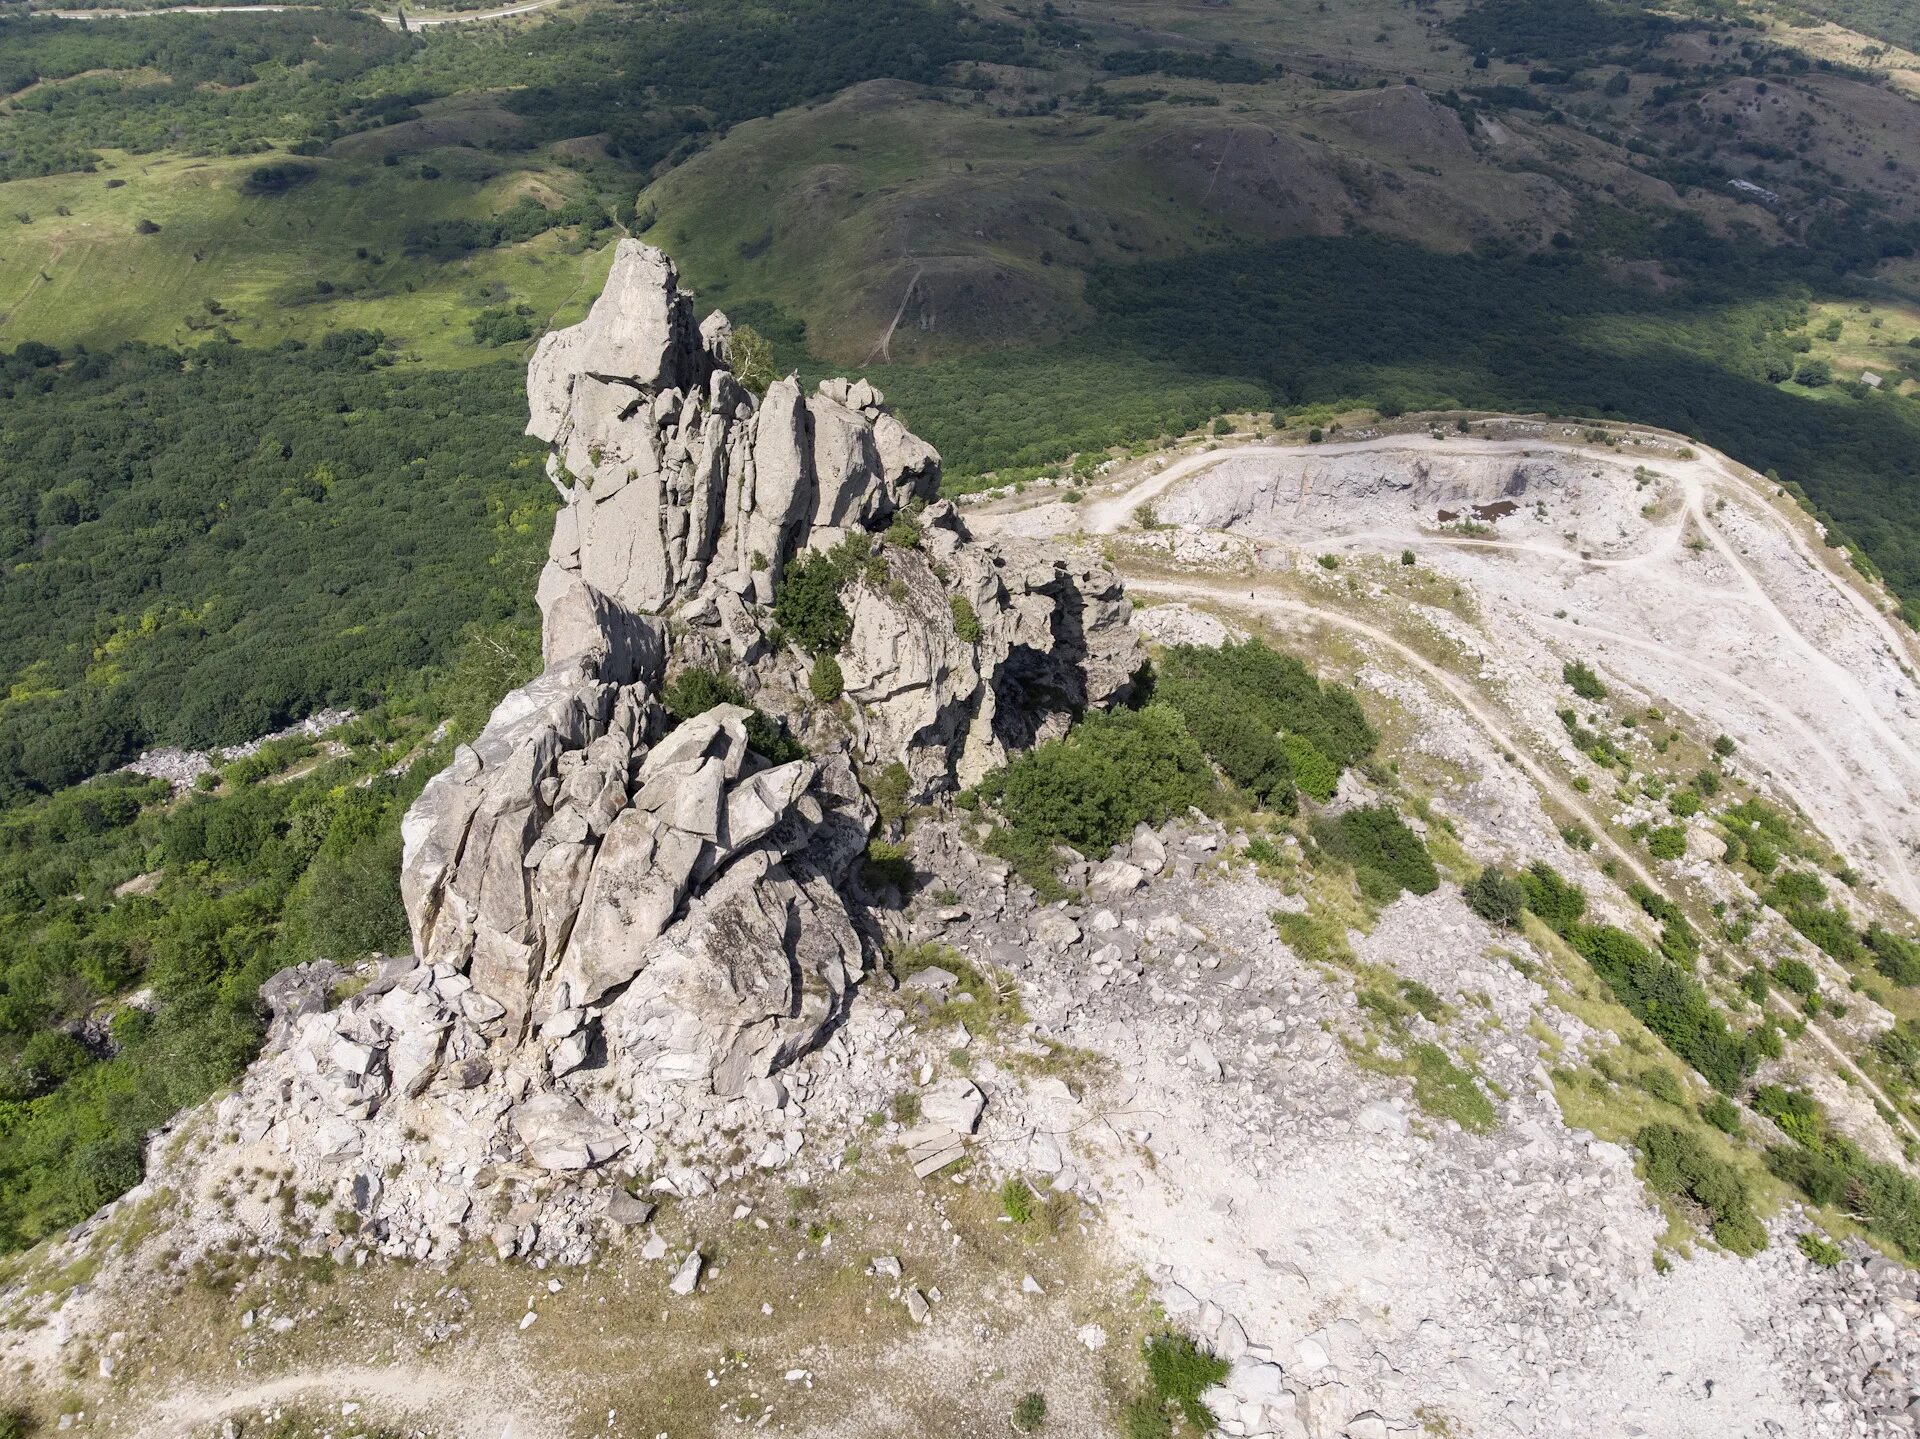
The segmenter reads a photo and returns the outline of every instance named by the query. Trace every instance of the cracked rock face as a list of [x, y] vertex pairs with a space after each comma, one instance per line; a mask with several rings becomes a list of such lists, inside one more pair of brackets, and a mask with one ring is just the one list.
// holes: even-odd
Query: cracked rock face
[[883, 409], [880, 395], [867, 383], [829, 382], [807, 397], [792, 377], [775, 383], [757, 404], [723, 366], [729, 329], [721, 315], [695, 327], [691, 297], [677, 290], [673, 266], [660, 251], [623, 239], [603, 296], [585, 322], [544, 338], [529, 369], [530, 432], [554, 446], [550, 472], [569, 502], [555, 530], [543, 591], [570, 575], [633, 613], [659, 612], [696, 595], [706, 582], [767, 603], [789, 558], [828, 530], [881, 525], [902, 505], [937, 485], [939, 456]]
[[[402, 891], [415, 953], [386, 960], [364, 990], [329, 1012], [294, 975], [273, 1051], [222, 1114], [243, 1142], [267, 1141], [314, 1179], [349, 1183], [373, 1238], [394, 1253], [444, 1252], [481, 1213], [471, 1199], [503, 1179], [613, 1167], [639, 1178], [690, 1172], [668, 1152], [779, 1082], [771, 1078], [835, 1029], [873, 960], [877, 930], [855, 880], [876, 815], [858, 775], [900, 762], [922, 797], [969, 782], [1012, 751], [1064, 730], [1072, 714], [1125, 698], [1144, 655], [1112, 572], [1029, 541], [977, 544], [950, 503], [932, 503], [940, 457], [889, 413], [870, 384], [830, 380], [809, 396], [789, 377], [756, 402], [725, 367], [731, 329], [718, 313], [699, 325], [663, 253], [622, 241], [605, 292], [584, 323], [543, 339], [529, 372], [530, 431], [551, 443], [550, 475], [566, 497], [539, 586], [545, 671], [501, 701], [478, 737], [429, 782], [404, 819]], [[871, 562], [841, 593], [853, 627], [842, 656], [847, 704], [826, 710], [805, 697], [808, 657], [778, 638], [767, 606], [794, 555], [855, 537]], [[776, 764], [752, 748], [749, 707], [726, 703], [676, 724], [660, 699], [669, 675], [696, 664], [717, 667], [806, 738], [807, 757]], [[919, 514], [919, 543], [883, 546], [878, 536], [904, 507]]]

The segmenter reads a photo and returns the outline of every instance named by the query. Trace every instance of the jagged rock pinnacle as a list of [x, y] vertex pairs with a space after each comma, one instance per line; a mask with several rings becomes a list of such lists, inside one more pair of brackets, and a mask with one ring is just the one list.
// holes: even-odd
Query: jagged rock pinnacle
[[[582, 323], [543, 339], [529, 371], [530, 431], [551, 444], [550, 473], [566, 498], [539, 585], [545, 671], [503, 699], [480, 734], [430, 781], [405, 818], [402, 887], [415, 953], [384, 961], [374, 981], [336, 1011], [291, 1015], [230, 1116], [241, 1132], [268, 1133], [315, 1178], [355, 1165], [369, 1175], [367, 1217], [396, 1254], [457, 1244], [473, 1192], [512, 1172], [592, 1170], [614, 1162], [638, 1175], [710, 1130], [710, 1115], [809, 1051], [844, 1013], [877, 951], [880, 925], [857, 875], [877, 814], [859, 775], [899, 764], [922, 800], [969, 781], [1011, 751], [1063, 730], [1074, 713], [1124, 698], [1144, 655], [1112, 572], [1030, 540], [980, 544], [937, 490], [940, 457], [894, 417], [868, 382], [827, 381], [809, 396], [789, 376], [756, 402], [726, 368], [731, 329], [717, 313], [701, 325], [661, 251], [623, 240], [603, 294]], [[868, 559], [842, 592], [851, 630], [841, 655], [847, 704], [822, 704], [807, 692], [809, 658], [779, 635], [768, 608], [793, 557], [852, 537]], [[660, 699], [669, 675], [697, 664], [724, 671], [758, 709], [794, 727], [809, 754], [778, 765], [753, 749], [748, 707], [725, 703], [677, 724]], [[880, 533], [904, 507], [918, 515], [913, 545], [881, 544]]]

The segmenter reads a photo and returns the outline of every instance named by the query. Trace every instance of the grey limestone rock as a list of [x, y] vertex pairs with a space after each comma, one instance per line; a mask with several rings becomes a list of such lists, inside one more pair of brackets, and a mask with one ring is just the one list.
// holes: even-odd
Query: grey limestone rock
[[[859, 872], [878, 815], [857, 774], [904, 763], [916, 802], [953, 789], [1020, 747], [1064, 730], [1072, 714], [1126, 697], [1143, 655], [1112, 572], [1027, 541], [976, 542], [951, 504], [935, 501], [940, 456], [895, 418], [870, 383], [830, 381], [808, 394], [789, 376], [756, 400], [725, 368], [732, 329], [718, 314], [702, 323], [660, 251], [621, 241], [605, 291], [582, 323], [543, 339], [529, 370], [530, 431], [551, 444], [549, 472], [565, 498], [538, 586], [544, 671], [502, 698], [482, 729], [423, 790], [403, 820], [402, 895], [414, 946], [338, 1009], [326, 1010], [334, 975], [322, 967], [280, 976], [267, 988], [284, 1046], [248, 1085], [234, 1127], [275, 1137], [315, 1179], [346, 1158], [370, 1169], [434, 1134], [432, 1152], [395, 1167], [365, 1217], [393, 1251], [423, 1255], [457, 1239], [478, 1189], [506, 1174], [576, 1174], [617, 1160], [681, 1196], [708, 1192], [717, 1179], [695, 1164], [664, 1164], [655, 1130], [735, 1111], [774, 1131], [757, 1163], [786, 1163], [804, 1143], [804, 1095], [774, 1077], [836, 1030], [871, 965], [880, 931], [864, 909]], [[853, 631], [841, 655], [848, 707], [824, 718], [806, 695], [807, 657], [777, 639], [769, 606], [794, 555], [852, 539], [870, 561], [842, 590]], [[927, 1166], [953, 1163], [986, 1098], [967, 1082], [930, 1092]], [[670, 715], [667, 680], [698, 665], [719, 669], [751, 702]], [[530, 1215], [505, 1225], [502, 1253], [561, 1252]], [[810, 752], [777, 764], [763, 754], [769, 713], [791, 726]], [[644, 1224], [644, 1204], [619, 1198], [601, 1208], [615, 1225]], [[890, 522], [911, 505], [918, 543], [882, 543]], [[600, 1210], [580, 1202], [567, 1211], [582, 1227]]]

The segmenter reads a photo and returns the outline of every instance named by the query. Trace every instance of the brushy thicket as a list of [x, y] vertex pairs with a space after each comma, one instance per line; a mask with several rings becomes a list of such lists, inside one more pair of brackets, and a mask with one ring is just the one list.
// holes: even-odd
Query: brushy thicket
[[1617, 1000], [1719, 1091], [1734, 1093], [1751, 1076], [1768, 1045], [1768, 1031], [1735, 1032], [1694, 976], [1690, 965], [1698, 942], [1685, 919], [1649, 890], [1640, 902], [1664, 919], [1660, 953], [1615, 926], [1584, 924], [1585, 894], [1540, 861], [1518, 878], [1530, 910], [1571, 945], [1610, 988]]
[[1791, 1142], [1769, 1148], [1765, 1160], [1773, 1174], [1793, 1184], [1816, 1204], [1841, 1208], [1863, 1220], [1868, 1228], [1894, 1245], [1909, 1262], [1920, 1260], [1920, 1184], [1898, 1166], [1872, 1159], [1859, 1146], [1830, 1127], [1818, 1102], [1805, 1093], [1777, 1085], [1763, 1085], [1753, 1094], [1752, 1107], [1773, 1121]]
[[[245, 761], [230, 768], [226, 793], [196, 794], [175, 805], [164, 783], [110, 778], [65, 791], [0, 818], [0, 1251], [20, 1247], [80, 1220], [139, 1180], [146, 1132], [233, 1079], [253, 1057], [260, 1035], [258, 984], [283, 966], [323, 956], [348, 963], [370, 952], [403, 950], [410, 942], [398, 888], [401, 813], [447, 752], [443, 745], [396, 779], [377, 750], [360, 760], [335, 760], [286, 783], [245, 782]], [[74, 1028], [97, 1005], [144, 986], [154, 993], [152, 1009], [119, 1008], [110, 1020], [111, 1047], [82, 1045]], [[153, 892], [118, 898], [116, 886], [155, 866], [165, 874]]]
[[1324, 854], [1349, 865], [1363, 894], [1379, 903], [1390, 902], [1404, 890], [1421, 896], [1438, 889], [1438, 874], [1424, 842], [1389, 805], [1375, 805], [1348, 810], [1336, 818], [1317, 820], [1312, 827], [1313, 838]]
[[1754, 1211], [1748, 1186], [1737, 1170], [1715, 1157], [1696, 1133], [1670, 1124], [1657, 1123], [1644, 1126], [1635, 1137], [1649, 1185], [1660, 1193], [1695, 1203], [1707, 1212], [1712, 1235], [1724, 1248], [1745, 1257], [1768, 1247], [1767, 1232]]
[[[1297, 660], [1252, 640], [1214, 650], [1183, 646], [1169, 649], [1149, 688], [1150, 700], [1139, 709], [1089, 715], [1064, 737], [1017, 757], [962, 798], [969, 804], [983, 804], [1001, 821], [990, 845], [1046, 893], [1056, 845], [1065, 844], [1097, 858], [1127, 838], [1138, 823], [1157, 824], [1195, 807], [1206, 809], [1221, 797], [1214, 767], [1250, 799], [1284, 813], [1295, 808], [1295, 773], [1288, 746], [1302, 755], [1317, 792], [1330, 792], [1342, 768], [1366, 757], [1378, 741], [1350, 690], [1320, 682]], [[1433, 887], [1431, 863], [1422, 847], [1414, 860], [1397, 837], [1384, 830], [1371, 840], [1355, 839], [1378, 873], [1404, 876], [1407, 888]]]
[[1007, 829], [1022, 840], [1068, 844], [1090, 855], [1101, 855], [1128, 837], [1138, 822], [1156, 823], [1212, 802], [1217, 789], [1207, 758], [1174, 708], [1155, 702], [1140, 709], [1090, 714], [1064, 737], [1031, 750], [982, 780], [972, 793], [999, 812]]
[[1300, 660], [1255, 640], [1218, 647], [1174, 646], [1163, 655], [1155, 681], [1155, 696], [1180, 710], [1196, 737], [1233, 781], [1277, 806], [1289, 804], [1301, 769], [1311, 777], [1310, 796], [1327, 799], [1340, 770], [1360, 762], [1372, 754], [1378, 740], [1351, 691], [1340, 685], [1320, 683]]

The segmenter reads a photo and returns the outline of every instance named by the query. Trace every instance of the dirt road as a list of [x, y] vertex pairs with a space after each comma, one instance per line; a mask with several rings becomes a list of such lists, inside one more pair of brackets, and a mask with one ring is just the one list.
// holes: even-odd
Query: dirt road
[[[1693, 459], [1660, 458], [1658, 470], [1680, 482], [1682, 503], [1648, 550], [1622, 559], [1591, 559], [1557, 546], [1436, 535], [1426, 527], [1341, 534], [1340, 539], [1492, 549], [1575, 567], [1631, 568], [1673, 555], [1692, 525], [1735, 577], [1752, 614], [1762, 622], [1765, 636], [1790, 650], [1826, 687], [1827, 696], [1861, 717], [1886, 756], [1907, 771], [1909, 783], [1920, 774], [1920, 750], [1880, 712], [1858, 676], [1820, 649], [1780, 606], [1712, 518], [1711, 495], [1738, 488], [1749, 502], [1743, 513], [1764, 515], [1804, 563], [1820, 569], [1897, 660], [1912, 655], [1912, 645], [1827, 557], [1811, 551], [1795, 528], [1773, 509], [1764, 481], [1725, 457], [1696, 447]], [[1250, 596], [1244, 579], [1137, 576], [1127, 579], [1132, 592], [1336, 627], [1383, 648], [1445, 695], [1523, 769], [1544, 797], [1585, 822], [1625, 872], [1661, 893], [1668, 889], [1635, 852], [1618, 841], [1584, 795], [1542, 764], [1473, 689], [1383, 629], [1333, 607], [1257, 589]], [[1414, 433], [1314, 447], [1253, 445], [1189, 455], [1113, 494], [1082, 504], [1083, 530], [1106, 535], [1129, 527], [1137, 510], [1223, 461], [1267, 457], [1289, 461], [1373, 452], [1467, 455], [1560, 451], [1618, 463], [1619, 452], [1545, 439], [1477, 440]], [[1849, 794], [1879, 840], [1889, 889], [1908, 907], [1920, 912], [1920, 893], [1905, 848], [1882, 814], [1880, 796], [1860, 790], [1848, 763], [1804, 716], [1742, 680], [1647, 636], [1555, 621], [1559, 628], [1656, 653], [1677, 674], [1733, 691], [1742, 705], [1771, 714], [1819, 757], [1838, 793]], [[1920, 1141], [1917, 1129], [1831, 1037], [1810, 1023], [1806, 1035], [1866, 1093], [1895, 1115], [1906, 1135]], [[1776, 996], [1772, 1005], [1785, 1018], [1792, 1014]]]

